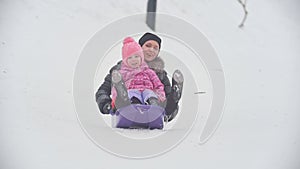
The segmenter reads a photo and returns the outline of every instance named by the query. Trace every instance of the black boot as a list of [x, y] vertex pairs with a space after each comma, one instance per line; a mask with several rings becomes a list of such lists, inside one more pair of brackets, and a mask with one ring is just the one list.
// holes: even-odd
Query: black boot
[[115, 88], [117, 92], [117, 97], [115, 103], [115, 105], [117, 109], [130, 105], [130, 101], [128, 97], [128, 94], [127, 89], [124, 84], [122, 80], [122, 77], [120, 73], [116, 70], [115, 69], [112, 73], [112, 84]]
[[132, 105], [133, 104], [142, 104], [142, 102], [138, 99], [139, 98], [133, 97], [130, 99]]
[[166, 114], [164, 117], [164, 121], [166, 122], [170, 122], [171, 121], [175, 118], [178, 113], [178, 107], [179, 109], [178, 105], [177, 107], [173, 112], [172, 114], [168, 115]]
[[180, 99], [182, 95], [182, 93], [184, 78], [182, 72], [179, 70], [175, 70], [174, 74], [173, 72], [172, 81], [172, 89], [173, 95], [175, 102], [178, 102]]
[[160, 106], [159, 105], [159, 100], [158, 99], [154, 97], [150, 97], [147, 101], [146, 103], [150, 105]]

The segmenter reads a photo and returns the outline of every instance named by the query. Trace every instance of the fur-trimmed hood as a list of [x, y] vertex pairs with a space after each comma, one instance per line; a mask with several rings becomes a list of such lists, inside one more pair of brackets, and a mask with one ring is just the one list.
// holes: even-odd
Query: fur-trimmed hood
[[162, 73], [164, 71], [165, 65], [164, 61], [159, 57], [156, 57], [153, 61], [147, 62], [146, 63], [148, 64], [149, 68], [153, 69], [156, 73]]

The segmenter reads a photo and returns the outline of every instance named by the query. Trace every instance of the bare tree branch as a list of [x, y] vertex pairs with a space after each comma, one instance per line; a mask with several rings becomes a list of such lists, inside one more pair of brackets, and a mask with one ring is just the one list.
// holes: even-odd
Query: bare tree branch
[[238, 0], [238, 2], [242, 5], [244, 12], [244, 17], [242, 21], [239, 26], [241, 29], [243, 27], [245, 22], [247, 18], [248, 12], [246, 8], [246, 6], [247, 0], [245, 0], [243, 3], [242, 0]]
[[193, 94], [205, 94], [207, 92], [202, 91], [200, 92], [196, 92]]

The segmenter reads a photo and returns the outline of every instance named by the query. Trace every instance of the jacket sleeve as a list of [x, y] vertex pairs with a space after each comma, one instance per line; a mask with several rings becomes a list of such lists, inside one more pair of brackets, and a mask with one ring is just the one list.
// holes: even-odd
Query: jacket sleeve
[[165, 101], [166, 99], [165, 91], [164, 90], [164, 86], [161, 82], [157, 75], [153, 70], [149, 69], [149, 73], [150, 79], [152, 82], [154, 86], [155, 91], [154, 91], [157, 95], [160, 101]]
[[100, 86], [97, 91], [95, 95], [96, 101], [98, 105], [100, 112], [104, 114], [108, 114], [109, 113], [108, 111], [104, 109], [104, 107], [108, 102], [110, 105], [112, 100], [110, 95], [111, 95], [112, 84], [111, 79], [111, 74], [113, 70], [118, 69], [120, 68], [120, 64], [121, 62], [118, 63], [118, 64], [114, 66], [110, 69], [109, 74], [107, 74], [105, 78], [103, 83]]
[[157, 73], [157, 75], [161, 82], [164, 86], [164, 89], [166, 97], [168, 98], [169, 94], [170, 96], [171, 90], [171, 84], [167, 75], [167, 72], [166, 71], [162, 71], [162, 72]]

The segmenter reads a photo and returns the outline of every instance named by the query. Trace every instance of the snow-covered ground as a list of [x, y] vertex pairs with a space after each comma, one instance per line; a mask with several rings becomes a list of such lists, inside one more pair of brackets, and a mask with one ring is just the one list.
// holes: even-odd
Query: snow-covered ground
[[[146, 0], [113, 0], [109, 1], [99, 0], [85, 1], [31, 0], [0, 0], [0, 140], [0, 169], [67, 168], [163, 168], [181, 168], [189, 166], [214, 169], [221, 168], [242, 169], [300, 169], [299, 157], [300, 153], [300, 94], [300, 61], [299, 57], [300, 49], [300, 13], [298, 9], [300, 5], [299, 0], [273, 1], [249, 0], [247, 5], [249, 13], [244, 29], [237, 28], [243, 16], [243, 11], [237, 1], [197, 0], [190, 1], [168, 0], [158, 1], [158, 12], [176, 16], [192, 24], [205, 34], [215, 48], [222, 63], [226, 84], [226, 102], [223, 118], [219, 127], [211, 139], [204, 144], [199, 145], [199, 126], [195, 126], [188, 136], [177, 146], [165, 154], [148, 159], [136, 160], [121, 158], [104, 151], [93, 143], [83, 131], [77, 119], [73, 101], [72, 89], [74, 73], [79, 56], [88, 40], [99, 30], [113, 21], [123, 17], [145, 12], [146, 8]], [[141, 132], [143, 136], [148, 132]]]

